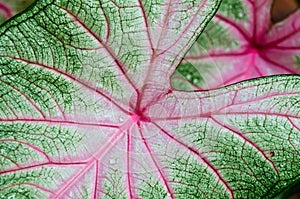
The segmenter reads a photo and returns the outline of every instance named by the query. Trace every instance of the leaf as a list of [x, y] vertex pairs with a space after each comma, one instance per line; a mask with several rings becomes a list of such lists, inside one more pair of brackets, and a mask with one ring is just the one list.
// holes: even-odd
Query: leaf
[[175, 91], [170, 84], [170, 78], [180, 61], [219, 6], [218, 1], [137, 1], [95, 1], [87, 0], [59, 1], [41, 0], [25, 12], [9, 21], [0, 28], [0, 131], [0, 198], [141, 198], [145, 199], [160, 198], [271, 198], [288, 186], [300, 180], [299, 169], [300, 149], [299, 116], [299, 76], [276, 76], [244, 82], [220, 89], [204, 92]]
[[25, 0], [27, 1], [19, 0], [1, 0], [0, 3], [0, 24], [1, 24], [10, 18], [14, 15], [22, 11], [26, 8], [35, 1], [33, 0]]
[[[272, 0], [247, 0], [243, 1], [239, 0], [223, 0], [218, 12], [178, 67], [173, 77], [173, 86], [178, 89], [205, 89], [217, 88], [244, 80], [259, 77], [278, 74], [300, 74], [300, 23], [298, 19], [300, 18], [300, 9], [297, 10], [281, 22], [275, 23], [271, 21]], [[201, 76], [193, 74], [184, 66], [188, 63], [193, 66]], [[184, 73], [179, 71], [185, 71]]]

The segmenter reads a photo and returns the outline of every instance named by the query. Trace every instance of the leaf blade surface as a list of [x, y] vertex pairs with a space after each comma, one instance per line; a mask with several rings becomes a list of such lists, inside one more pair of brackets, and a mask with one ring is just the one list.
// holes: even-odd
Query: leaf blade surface
[[[281, 119], [286, 122], [290, 117], [288, 129], [292, 129], [290, 135], [296, 140], [300, 137], [297, 128], [297, 108], [289, 110], [281, 108], [283, 104], [278, 104], [283, 93], [294, 97], [285, 100], [292, 105], [298, 100], [298, 89], [294, 90], [299, 81], [298, 76], [276, 77], [256, 80], [209, 92], [183, 92], [174, 90], [169, 83], [171, 75], [182, 57], [214, 13], [220, 2], [212, 1], [46, 1], [39, 1], [29, 10], [6, 23], [0, 30], [1, 43], [0, 54], [1, 75], [0, 144], [1, 167], [0, 172], [0, 195], [5, 197], [64, 198], [207, 198], [215, 197], [234, 198], [251, 196], [250, 192], [240, 191], [235, 187], [241, 186], [242, 182], [234, 181], [236, 168], [248, 170], [250, 180], [265, 168], [269, 171], [255, 183], [264, 182], [271, 174], [274, 180], [271, 184], [279, 183], [273, 194], [287, 184], [279, 184], [281, 178], [286, 183], [293, 182], [284, 171], [298, 166], [290, 162], [276, 170], [282, 159], [286, 157], [281, 148], [272, 149], [275, 154], [276, 161], [267, 156], [267, 150], [272, 150], [257, 138], [248, 135], [244, 131], [250, 131], [253, 118], [241, 116], [235, 111], [258, 109], [254, 102], [265, 103], [274, 106], [274, 111], [263, 110], [270, 121], [274, 122], [273, 114], [282, 114]], [[240, 150], [247, 151], [248, 156], [259, 160], [241, 166], [242, 158], [235, 160], [238, 155], [230, 154], [223, 157], [221, 152], [213, 151], [220, 146], [227, 144], [221, 140], [235, 141]], [[291, 140], [288, 146], [289, 161], [296, 161], [300, 157], [296, 154], [300, 144]], [[226, 172], [221, 166], [220, 161], [224, 161], [233, 166]], [[267, 127], [255, 126], [265, 135], [269, 128], [273, 128], [273, 124]], [[268, 193], [268, 189], [263, 187], [255, 193], [262, 196]], [[201, 143], [206, 135], [212, 139], [204, 147]], [[291, 176], [296, 180], [300, 177], [295, 171]], [[191, 140], [192, 133], [198, 133], [195, 140]], [[288, 142], [287, 136], [277, 140]], [[252, 190], [251, 184], [244, 185], [248, 190]], [[215, 118], [207, 120], [202, 114]], [[254, 172], [248, 167], [257, 166]], [[283, 89], [278, 85], [287, 84]], [[276, 134], [283, 136], [281, 131]], [[292, 121], [296, 125], [291, 127]], [[226, 146], [228, 151], [231, 146]]]

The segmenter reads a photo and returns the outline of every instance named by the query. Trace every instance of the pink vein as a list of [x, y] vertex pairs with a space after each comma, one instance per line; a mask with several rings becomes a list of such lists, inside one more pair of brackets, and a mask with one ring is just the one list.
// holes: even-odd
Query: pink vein
[[171, 190], [170, 186], [169, 185], [166, 177], [162, 170], [159, 168], [161, 168], [158, 164], [158, 163], [154, 157], [152, 152], [148, 144], [146, 139], [143, 134], [140, 125], [139, 126], [139, 132], [142, 140], [152, 161], [157, 169], [163, 181], [168, 193], [169, 193], [171, 198], [174, 199], [175, 199], [175, 198], [172, 191]]
[[189, 146], [182, 141], [176, 138], [161, 127], [157, 124], [158, 123], [153, 122], [154, 126], [156, 126], [159, 130], [165, 134], [173, 140], [178, 143], [184, 147], [189, 151], [200, 158], [201, 161], [212, 171], [221, 182], [226, 189], [229, 193], [230, 194], [230, 198], [234, 199], [234, 196], [233, 191], [223, 177], [216, 168], [212, 165], [210, 161], [196, 149], [193, 149], [195, 148]]
[[[205, 3], [207, 1], [203, 1], [201, 6], [199, 6], [199, 7], [196, 14], [195, 14], [190, 22], [184, 30], [182, 31], [180, 36], [176, 39], [174, 43], [173, 43], [166, 49], [165, 50], [158, 54], [153, 54], [152, 58], [151, 59], [151, 65], [147, 73], [147, 77], [145, 81], [144, 82], [144, 86], [147, 81], [148, 81], [149, 73], [151, 71], [153, 63], [153, 59], [156, 57], [161, 55], [165, 53], [176, 44], [188, 29], [192, 24], [197, 15], [198, 14]], [[163, 23], [163, 27], [165, 27], [166, 26], [168, 22], [168, 18], [170, 17], [170, 8], [172, 4], [170, 0], [167, 5], [167, 13], [164, 18]], [[159, 48], [159, 47], [161, 40], [163, 32], [161, 30], [159, 38], [157, 45], [157, 48]], [[142, 99], [141, 100], [140, 98], [138, 105], [139, 107], [139, 104]], [[142, 93], [144, 92], [144, 88], [143, 87]], [[169, 67], [172, 67], [173, 63], [172, 65]], [[144, 96], [140, 97], [142, 98]]]
[[[10, 104], [7, 103], [6, 100], [3, 99], [3, 97], [0, 97], [1, 100], [2, 98], [2, 101], [5, 105], [16, 118], [18, 117], [17, 113], [15, 111], [10, 105]], [[10, 96], [9, 98], [11, 98]]]
[[60, 74], [81, 85], [82, 85], [90, 90], [99, 94], [108, 100], [122, 111], [125, 113], [128, 113], [128, 111], [126, 110], [117, 103], [111, 98], [104, 94], [103, 91], [99, 90], [99, 89], [94, 87], [72, 75], [64, 71], [62, 71], [54, 67], [49, 66], [41, 63], [34, 62], [20, 58], [14, 57], [7, 55], [3, 56], [0, 56], [1, 57], [6, 57], [19, 61], [25, 62], [26, 64], [30, 64], [38, 66], [44, 69], [45, 68], [55, 73], [56, 73]]
[[290, 118], [299, 119], [299, 117], [297, 116], [288, 116], [284, 114], [276, 113], [267, 113], [264, 111], [256, 111], [246, 112], [230, 111], [232, 112], [220, 113], [216, 113], [213, 115], [225, 115], [223, 114], [230, 115], [260, 115], [275, 116], [279, 117]]
[[103, 12], [104, 17], [107, 25], [106, 35], [106, 39], [105, 43], [107, 43], [109, 40], [111, 27], [110, 26], [110, 22], [108, 17], [105, 11], [105, 10], [102, 5], [102, 1], [100, 0], [99, 0], [99, 3], [101, 8]]
[[[208, 118], [213, 115], [227, 115], [231, 114], [236, 115], [243, 114], [252, 115], [257, 115], [261, 114], [263, 115], [274, 116], [287, 117], [287, 116], [288, 115], [274, 112], [267, 112], [267, 113], [264, 111], [256, 111], [246, 112], [230, 111], [226, 110], [224, 113], [218, 111], [212, 112], [211, 112], [201, 115], [202, 114], [182, 117], [177, 117], [159, 118], [151, 118], [151, 121], [170, 121], [174, 120], [191, 119], [204, 118]], [[288, 117], [294, 118], [300, 118], [297, 116], [290, 116]], [[228, 107], [223, 107], [222, 110], [226, 108]], [[240, 103], [243, 104], [247, 104], [245, 103]], [[238, 105], [240, 104], [235, 104]]]
[[188, 60], [187, 61], [191, 60], [195, 60], [208, 58], [215, 57], [225, 57], [236, 56], [240, 56], [249, 54], [248, 48], [247, 50], [240, 52], [227, 52], [229, 53], [225, 52], [219, 53], [218, 52], [214, 53], [214, 52], [208, 54], [208, 55], [192, 56], [188, 56], [184, 57], [184, 60]]
[[124, 131], [128, 130], [139, 118], [133, 117], [132, 117], [123, 125], [119, 128], [119, 131], [118, 131], [105, 143], [103, 145], [91, 158], [85, 165], [82, 169], [77, 172], [76, 175], [69, 179], [67, 183], [66, 183], [62, 186], [61, 187], [52, 198], [59, 199], [62, 194], [69, 188], [74, 184], [75, 184], [77, 179], [84, 175], [96, 161], [100, 160], [115, 144], [120, 140], [122, 136]]
[[97, 199], [97, 193], [98, 179], [99, 175], [98, 177], [99, 173], [99, 164], [98, 159], [95, 164], [95, 177], [94, 184], [95, 184], [94, 188], [93, 192], [94, 191], [93, 197], [95, 198], [93, 199]]
[[[159, 49], [160, 44], [162, 39], [163, 29], [167, 24], [168, 18], [170, 14], [171, 0], [169, 0], [169, 2], [165, 4], [167, 5], [166, 14], [164, 16], [163, 21], [163, 25], [160, 31], [158, 41], [156, 45], [156, 49]], [[146, 77], [143, 82], [143, 85], [147, 85], [145, 84], [149, 81], [150, 73], [152, 70], [154, 61], [157, 56], [156, 53], [156, 51], [153, 51], [153, 54], [150, 61], [150, 64], [147, 71], [146, 76]], [[140, 92], [139, 94], [138, 92], [138, 98], [136, 106], [136, 109], [140, 109], [140, 106], [144, 96], [144, 92], [146, 88], [147, 87], [143, 86]]]
[[25, 183], [15, 184], [2, 188], [0, 188], [0, 191], [3, 190], [14, 187], [24, 185], [30, 186], [36, 188], [45, 192], [52, 193], [53, 193], [52, 191], [36, 184], [24, 182]]
[[255, 49], [254, 51], [249, 53], [249, 63], [248, 61], [246, 69], [244, 73], [244, 78], [242, 79], [248, 79], [250, 78], [246, 76], [249, 75], [250, 71], [250, 70], [254, 68], [254, 70], [256, 70], [260, 76], [263, 76], [262, 72], [259, 69], [256, 65], [255, 63], [256, 57], [258, 53]]
[[252, 25], [253, 29], [253, 33], [252, 31], [253, 39], [256, 40], [257, 40], [257, 28], [256, 30], [257, 22], [257, 15], [256, 17], [257, 13], [257, 9], [255, 3], [252, 3], [254, 2], [248, 0], [248, 2], [252, 5], [252, 9], [253, 17], [252, 15], [253, 25], [252, 23], [253, 27]]
[[51, 160], [49, 156], [41, 149], [40, 148], [33, 145], [24, 141], [17, 140], [11, 139], [0, 139], [0, 143], [3, 142], [13, 142], [28, 146], [30, 148], [31, 148], [36, 151], [43, 155], [50, 163], [51, 161]]
[[0, 175], [13, 173], [17, 172], [24, 171], [32, 169], [37, 168], [44, 166], [59, 166], [61, 167], [66, 166], [66, 167], [82, 165], [86, 164], [86, 162], [73, 162], [67, 163], [51, 162], [44, 162], [46, 163], [41, 163], [34, 165], [27, 166], [20, 168], [6, 170], [0, 171]]
[[130, 159], [131, 147], [130, 149], [131, 144], [130, 135], [128, 131], [127, 134], [127, 140], [126, 155], [127, 159], [126, 157], [127, 165], [127, 176], [126, 174], [128, 187], [129, 198], [131, 199], [135, 198], [133, 196], [133, 191], [132, 193], [133, 189], [131, 183], [130, 166]]
[[0, 118], [0, 122], [24, 122], [41, 123], [58, 124], [60, 125], [65, 124], [74, 125], [91, 126], [105, 127], [112, 128], [119, 128], [119, 126], [111, 124], [92, 123], [82, 122], [77, 121], [63, 120], [45, 119], [36, 119], [32, 118], [28, 119], [24, 118], [12, 119], [4, 119]]
[[46, 118], [46, 116], [36, 104], [33, 100], [32, 100], [20, 90], [14, 86], [0, 79], [1, 83], [2, 82], [13, 89], [13, 90], [17, 92], [26, 99], [37, 112], [44, 118]]
[[51, 93], [52, 92], [50, 92], [45, 88], [36, 84], [36, 83], [24, 78], [19, 76], [19, 78], [23, 79], [23, 80], [27, 81], [31, 84], [41, 89], [42, 91], [43, 89], [46, 93], [47, 91], [47, 93], [54, 102], [56, 105], [58, 110], [61, 114], [64, 118], [65, 117], [64, 112], [62, 108], [59, 104], [57, 100], [55, 98]]
[[3, 10], [5, 14], [7, 19], [11, 18], [13, 15], [11, 10], [8, 6], [1, 2], [0, 3], [0, 10]]
[[[285, 92], [287, 93], [283, 93], [277, 94], [279, 93], [271, 94], [267, 95], [269, 96], [264, 96], [258, 97], [254, 99], [246, 101], [241, 101], [243, 102], [236, 103], [233, 101], [231, 105], [225, 106], [217, 110], [205, 113], [200, 113], [196, 115], [182, 116], [173, 117], [161, 118], [156, 118], [152, 117], [151, 120], [152, 121], [172, 120], [189, 119], [203, 117], [208, 117], [212, 115], [212, 114], [216, 115], [217, 114], [226, 114], [229, 112], [227, 111], [223, 113], [220, 113], [220, 111], [224, 110], [224, 109], [236, 106], [250, 103], [255, 102], [262, 100], [264, 100], [275, 97], [278, 97], [292, 95], [296, 95], [300, 94], [300, 92]], [[254, 85], [253, 86], [245, 87], [241, 89], [252, 88], [258, 85]], [[216, 97], [220, 95], [219, 93], [218, 95], [213, 96], [211, 97]], [[223, 93], [221, 94], [225, 94], [227, 93]], [[247, 113], [249, 112], [245, 112], [245, 114]], [[253, 112], [252, 110], [251, 112]]]
[[8, 160], [14, 164], [15, 166], [20, 167], [18, 163], [11, 158], [2, 154], [0, 154], [1, 158], [2, 156], [3, 158]]
[[264, 44], [264, 46], [271, 47], [275, 46], [280, 43], [281, 43], [286, 40], [290, 38], [294, 35], [298, 33], [299, 33], [300, 29], [300, 27], [298, 28], [292, 32], [274, 41], [272, 41], [268, 43]]
[[300, 50], [300, 46], [272, 46], [272, 49], [289, 50]]
[[235, 130], [226, 125], [221, 123], [216, 119], [214, 117], [210, 117], [213, 122], [214, 122], [222, 128], [224, 128], [228, 130], [241, 138], [248, 143], [262, 155], [265, 159], [267, 161], [271, 164], [277, 175], [279, 176], [279, 171], [273, 161], [268, 157], [266, 155], [262, 149], [258, 146], [251, 140], [244, 136], [242, 133]]
[[87, 26], [79, 17], [73, 14], [73, 13], [66, 9], [62, 7], [58, 6], [60, 8], [66, 12], [68, 14], [76, 21], [77, 21], [82, 28], [83, 28], [92, 36], [105, 48], [106, 52], [110, 55], [113, 60], [117, 65], [120, 70], [126, 79], [129, 83], [134, 89], [137, 93], [138, 90], [135, 85], [128, 76], [124, 68], [123, 69], [123, 65], [121, 62], [115, 54], [110, 48], [110, 47], [106, 45], [100, 37], [92, 31]]
[[239, 33], [243, 36], [245, 40], [250, 41], [251, 41], [250, 35], [249, 37], [244, 30], [238, 25], [233, 21], [227, 18], [226, 17], [219, 14], [216, 14], [215, 17], [221, 21], [222, 21], [227, 24], [231, 26], [237, 30], [238, 30]]
[[[292, 146], [299, 156], [300, 156], [300, 152], [291, 141], [290, 138], [290, 133], [288, 136], [288, 140], [291, 146]], [[298, 130], [298, 132], [300, 132], [300, 128], [293, 122], [295, 121], [291, 121], [293, 120], [289, 117], [288, 116], [288, 120], [292, 126]]]
[[260, 55], [265, 61], [270, 63], [289, 72], [290, 73], [295, 74], [299, 74], [299, 72], [297, 71], [295, 71], [282, 64], [278, 63], [277, 62], [272, 60], [265, 55], [261, 53], [260, 54]]
[[194, 21], [197, 17], [199, 13], [205, 4], [206, 4], [207, 0], [204, 1], [202, 1], [200, 6], [199, 4], [199, 7], [197, 11], [194, 15], [190, 21], [184, 29], [180, 34], [178, 38], [173, 42], [175, 43], [172, 43], [169, 47], [159, 54], [160, 55], [164, 54], [166, 52], [178, 43], [178, 42], [185, 34], [189, 29], [189, 28], [193, 23]]
[[293, 126], [300, 132], [300, 129], [290, 118], [289, 116], [288, 119], [289, 121], [292, 125]]
[[[36, 23], [52, 36], [56, 39], [58, 40], [64, 45], [72, 47], [75, 49], [82, 50], [91, 51], [100, 49], [101, 47], [92, 48], [88, 48], [76, 46], [70, 43], [68, 43], [60, 38], [45, 27], [39, 22], [37, 20]], [[53, 57], [53, 52], [52, 48], [49, 48], [49, 49], [51, 52], [52, 56], [51, 56], [53, 60], [54, 55]], [[44, 41], [47, 42], [50, 47], [51, 45], [48, 41]], [[65, 52], [65, 48], [64, 46], [64, 50]], [[53, 23], [55, 23], [54, 20]]]
[[152, 55], [153, 55], [155, 50], [154, 49], [154, 48], [151, 36], [150, 37], [149, 26], [150, 28], [149, 23], [146, 13], [145, 8], [142, 2], [142, 0], [138, 0], [139, 5], [142, 11], [143, 19], [144, 17], [144, 22], [146, 26], [147, 31], [147, 35], [150, 45], [150, 46], [152, 50]]
[[172, 11], [170, 11], [172, 3], [171, 0], [169, 0], [167, 4], [166, 2], [167, 9], [166, 7], [166, 14], [165, 14], [163, 19], [162, 22], [162, 28], [160, 32], [159, 38], [157, 44], [157, 48], [158, 50], [161, 42], [161, 41], [164, 28], [166, 27], [168, 22], [168, 18], [170, 17], [170, 12]]
[[[224, 107], [218, 110], [218, 112], [219, 112], [224, 109], [229, 107], [233, 107], [238, 105], [242, 105], [250, 103], [255, 102], [262, 100], [266, 100], [270, 98], [277, 97], [285, 97], [291, 95], [299, 95], [300, 93], [300, 92], [284, 92], [286, 93], [281, 93], [269, 94], [266, 96], [257, 97], [257, 98], [250, 100], [244, 101], [237, 103], [236, 104], [234, 100], [230, 106], [228, 106]], [[249, 88], [251, 88], [250, 86]]]

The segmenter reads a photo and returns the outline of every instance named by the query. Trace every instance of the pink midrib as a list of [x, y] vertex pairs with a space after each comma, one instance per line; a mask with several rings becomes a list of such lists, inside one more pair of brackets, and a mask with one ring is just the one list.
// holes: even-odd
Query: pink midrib
[[67, 181], [69, 182], [65, 184], [65, 185], [58, 190], [54, 196], [51, 196], [51, 199], [58, 199], [64, 194], [66, 190], [72, 186], [76, 181], [79, 178], [87, 172], [93, 164], [101, 159], [121, 138], [123, 134], [123, 132], [125, 132], [134, 124], [139, 121], [140, 117], [136, 115], [132, 115], [129, 120], [128, 120], [119, 128], [118, 132], [111, 137], [100, 150], [98, 150], [79, 172], [78, 170], [76, 175]]

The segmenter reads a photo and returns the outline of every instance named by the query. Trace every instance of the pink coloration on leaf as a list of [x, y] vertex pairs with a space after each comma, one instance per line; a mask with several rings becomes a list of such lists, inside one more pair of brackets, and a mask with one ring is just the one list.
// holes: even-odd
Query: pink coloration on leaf
[[199, 72], [203, 80], [201, 84], [194, 84], [199, 86], [198, 89], [206, 89], [217, 88], [244, 80], [270, 75], [283, 74], [300, 74], [300, 10], [298, 9], [282, 21], [275, 23], [271, 21], [271, 16], [272, 0], [237, 0], [235, 1], [223, 1], [220, 10], [215, 16], [210, 25], [199, 38], [197, 43], [187, 54], [182, 63], [190, 62]]
[[10, 8], [5, 4], [1, 2], [0, 3], [0, 12], [3, 12], [8, 20], [10, 17], [12, 17], [12, 12]]
[[27, 1], [21, 0], [0, 0], [0, 24], [1, 24], [9, 19], [20, 12], [24, 10], [31, 4], [35, 1], [33, 0], [25, 0]]
[[[0, 27], [0, 190], [0, 198], [41, 198], [60, 199], [75, 198], [159, 199], [214, 198], [272, 198], [289, 185], [299, 181], [300, 159], [299, 109], [300, 76], [276, 76], [253, 80], [210, 91], [178, 91], [172, 87], [170, 79], [180, 61], [218, 8], [220, 2], [215, 0], [172, 0], [150, 1], [146, 0], [106, 1], [77, 0], [67, 1], [56, 1], [40, 0], [29, 10]], [[245, 58], [254, 63], [259, 50], [248, 49], [251, 56]]]

